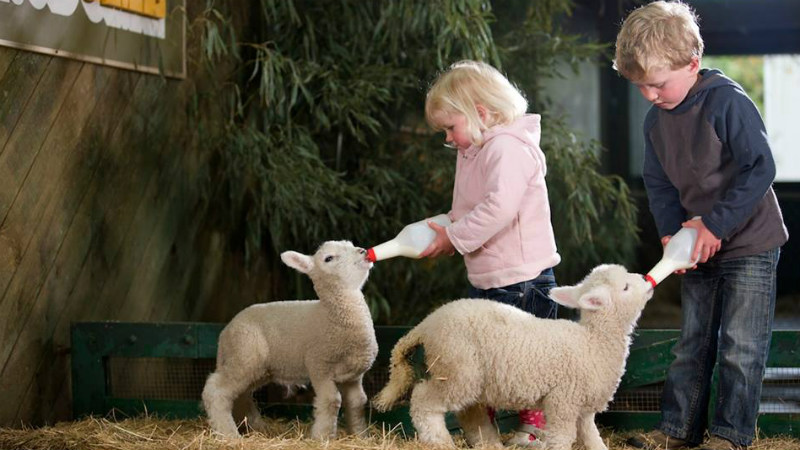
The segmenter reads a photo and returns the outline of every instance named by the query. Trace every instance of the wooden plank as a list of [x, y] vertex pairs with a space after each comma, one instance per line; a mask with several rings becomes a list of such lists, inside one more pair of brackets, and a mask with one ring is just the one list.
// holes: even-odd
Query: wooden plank
[[[160, 134], [157, 141], [147, 149], [159, 163], [155, 167], [142, 201], [139, 205], [129, 227], [130, 232], [125, 238], [121, 248], [124, 253], [114, 264], [114, 268], [99, 297], [108, 301], [97, 302], [97, 307], [88, 317], [94, 320], [146, 318], [140, 309], [141, 305], [135, 305], [131, 308], [125, 307], [131, 289], [138, 291], [140, 286], [147, 286], [152, 283], [153, 273], [160, 270], [165, 252], [169, 252], [170, 247], [168, 243], [177, 232], [174, 224], [163, 221], [170, 212], [180, 208], [172, 203], [171, 199], [176, 177], [182, 170], [181, 163], [186, 152], [175, 152], [173, 149], [181, 146], [173, 144], [175, 137], [171, 134], [182, 130], [180, 122], [174, 125], [170, 121], [176, 116], [168, 106], [181, 103], [174, 100], [183, 96], [181, 89], [186, 84], [179, 84], [177, 89], [166, 87], [159, 97], [159, 102], [148, 110], [151, 115], [150, 120], [157, 124], [170, 123], [169, 127], [164, 129], [168, 134]], [[150, 244], [155, 239], [161, 243]]]
[[[157, 163], [148, 142], [140, 143], [147, 112], [155, 108], [156, 103], [166, 99], [164, 92], [173, 88], [174, 84], [164, 86], [159, 77], [141, 76], [134, 90], [133, 100], [123, 114], [117, 116], [120, 125], [109, 143], [109, 152], [93, 182], [95, 191], [82, 208], [82, 213], [92, 218], [92, 241], [73, 287], [66, 301], [67, 306], [58, 318], [53, 338], [55, 343], [69, 346], [68, 331], [71, 320], [98, 320], [99, 309], [113, 310], [119, 299], [102, 294], [107, 284], [114, 283], [120, 269], [120, 261], [128, 256], [126, 246], [143, 244], [126, 242], [125, 238], [132, 227], [133, 217], [145, 195], [145, 190], [155, 170]], [[69, 407], [68, 371], [59, 365], [53, 378], [61, 382], [53, 391], [56, 395], [54, 402], [63, 410]]]
[[[72, 128], [65, 133], [51, 133], [47, 140], [53, 144], [43, 146], [42, 154], [31, 172], [33, 185], [23, 185], [20, 196], [28, 200], [14, 204], [23, 209], [36, 211], [36, 215], [16, 214], [17, 207], [11, 209], [7, 223], [17, 227], [21, 237], [29, 240], [27, 251], [23, 252], [17, 270], [13, 275], [5, 294], [5, 300], [0, 307], [5, 317], [14, 317], [0, 329], [3, 345], [0, 350], [3, 372], [0, 376], [0, 389], [10, 398], [14, 398], [13, 404], [21, 405], [20, 399], [27, 390], [30, 380], [36, 378], [35, 369], [37, 364], [31, 364], [30, 359], [39, 360], [42, 342], [49, 342], [38, 335], [40, 327], [48, 325], [44, 314], [32, 321], [35, 326], [27, 326], [27, 319], [47, 306], [36, 301], [55, 255], [62, 243], [63, 235], [72, 220], [85, 188], [89, 173], [80, 173], [84, 170], [91, 170], [90, 158], [80, 146], [77, 135], [87, 121], [85, 114], [94, 109], [95, 97], [100, 97], [108, 69], [88, 64], [76, 86], [86, 87], [77, 90], [73, 101], [82, 103], [87, 106], [82, 110], [74, 104], [70, 105], [68, 114], [77, 117], [77, 123], [59, 117]], [[7, 423], [15, 418], [18, 407], [0, 409], [0, 421]], [[89, 92], [95, 88], [97, 92], [93, 95]], [[29, 189], [33, 194], [26, 194]]]
[[[46, 185], [39, 187], [34, 184], [28, 185], [28, 192], [17, 205], [13, 216], [9, 216], [20, 192], [22, 184], [29, 173], [37, 155], [41, 150], [53, 123], [76, 79], [82, 64], [70, 60], [58, 59], [50, 64], [41, 79], [36, 93], [32, 95], [23, 114], [9, 139], [5, 139], [5, 150], [0, 157], [0, 283], [0, 305], [6, 302], [5, 293], [9, 283], [19, 264], [28, 242], [27, 235], [31, 224], [36, 224], [36, 215], [41, 212], [31, 200], [30, 190], [46, 189]], [[49, 152], [58, 152], [57, 143], [51, 143]], [[42, 182], [42, 178], [34, 175], [33, 183]]]
[[[131, 128], [132, 117], [147, 109], [148, 105], [142, 104], [135, 93], [143, 84], [145, 77], [127, 71], [128, 78], [120, 95], [134, 99], [114, 117], [119, 125], [114, 136], [107, 141], [109, 149], [92, 181], [92, 185], [78, 213], [85, 225], [70, 230], [66, 242], [79, 241], [83, 259], [79, 262], [67, 254], [58, 264], [57, 273], [69, 273], [69, 282], [54, 292], [53, 298], [65, 305], [56, 317], [52, 334], [53, 346], [66, 347], [70, 346], [68, 327], [72, 321], [85, 319], [85, 311], [89, 311], [99, 299], [95, 297], [106, 280], [113, 255], [117, 248], [116, 230], [119, 216], [127, 211], [131, 198], [139, 199], [141, 192], [131, 180], [142, 174], [142, 153], [131, 148], [129, 141], [121, 140], [119, 136], [135, 133]], [[52, 402], [53, 407], [45, 411], [47, 421], [52, 422], [69, 418], [71, 409], [68, 358], [62, 357], [57, 360], [57, 364], [50, 364], [46, 355], [38, 371], [50, 383], [44, 386], [45, 393], [40, 394], [45, 402]], [[88, 236], [88, 247], [84, 247], [83, 236]]]
[[[64, 235], [63, 240], [42, 288], [36, 299], [38, 309], [31, 317], [33, 334], [27, 333], [23, 345], [18, 345], [22, 358], [30, 358], [24, 365], [35, 370], [36, 377], [28, 373], [28, 380], [40, 383], [35, 389], [28, 389], [25, 403], [34, 405], [33, 411], [49, 414], [51, 401], [56, 395], [55, 391], [63, 388], [63, 382], [68, 373], [68, 356], [59, 350], [69, 348], [68, 326], [72, 316], [63, 321], [64, 311], [76, 305], [70, 305], [69, 298], [76, 285], [81, 269], [85, 263], [92, 242], [97, 240], [98, 230], [103, 225], [103, 216], [97, 213], [98, 191], [104, 187], [96, 182], [107, 168], [104, 164], [109, 155], [95, 151], [110, 146], [111, 137], [121, 124], [119, 120], [109, 120], [110, 117], [118, 118], [123, 117], [141, 74], [105, 68], [114, 74], [102, 96], [102, 101], [89, 120], [91, 124], [86, 131], [79, 146], [87, 149], [83, 158], [75, 158], [77, 166], [86, 166], [82, 173], [67, 177], [81, 180], [81, 189], [86, 192]], [[51, 345], [29, 348], [38, 341], [51, 343]], [[23, 354], [36, 355], [33, 359]], [[46, 317], [50, 320], [42, 321], [40, 317]], [[18, 374], [21, 379], [25, 378], [24, 374]]]
[[[172, 151], [162, 141], [159, 145], [150, 147], [151, 154], [160, 162], [154, 168], [142, 200], [137, 208], [122, 246], [123, 251], [114, 266], [114, 270], [99, 297], [105, 301], [98, 303], [91, 316], [91, 320], [129, 320], [143, 317], [134, 315], [138, 313], [125, 307], [130, 289], [135, 286], [134, 281], [148, 275], [160, 267], [157, 260], [145, 258], [149, 249], [149, 243], [154, 239], [160, 239], [163, 231], [160, 227], [161, 220], [168, 209], [172, 207], [168, 200], [169, 196], [170, 179], [174, 177], [179, 167], [174, 159], [166, 160], [158, 153]], [[174, 100], [175, 90], [163, 92], [164, 105], [170, 105]], [[155, 108], [152, 110], [157, 114], [166, 113]], [[156, 123], [162, 121], [156, 116]]]
[[[224, 276], [226, 253], [225, 244], [219, 233], [208, 229], [206, 216], [210, 202], [206, 201], [203, 207], [203, 213], [196, 216], [204, 221], [197, 220], [195, 227], [190, 230], [190, 235], [180, 235], [174, 244], [176, 249], [175, 255], [171, 257], [170, 264], [185, 266], [182, 271], [183, 277], [181, 284], [184, 302], [173, 302], [167, 310], [155, 311], [149, 318], [153, 321], [165, 321], [180, 320], [201, 321], [200, 315], [210, 301], [218, 301], [215, 291], [220, 278]], [[171, 294], [161, 290], [160, 298]]]
[[[139, 270], [134, 276], [134, 280], [122, 308], [121, 318], [134, 317], [144, 319], [151, 319], [155, 316], [163, 319], [175, 304], [182, 304], [189, 279], [189, 268], [177, 260], [176, 240], [192, 237], [200, 227], [207, 203], [198, 210], [197, 205], [200, 200], [200, 189], [194, 178], [190, 174], [192, 168], [198, 165], [193, 159], [197, 156], [190, 152], [170, 152], [167, 148], [165, 157], [174, 156], [172, 169], [161, 171], [156, 182], [159, 186], [170, 186], [160, 188], [160, 192], [167, 192], [163, 196], [163, 203], [159, 206], [161, 219], [151, 236], [142, 260], [147, 261], [147, 270]], [[182, 116], [170, 129], [183, 129], [187, 126], [186, 117]], [[194, 264], [198, 258], [196, 254], [192, 253], [186, 257], [186, 262]], [[168, 142], [179, 142], [180, 136], [174, 134], [168, 138]]]
[[50, 129], [60, 111], [63, 103], [70, 92], [83, 64], [65, 59], [55, 58], [47, 66], [27, 104], [13, 132], [5, 142], [5, 148], [0, 158], [0, 221], [4, 220], [19, 191], [21, 186], [45, 140]]
[[70, 159], [71, 153], [79, 140], [80, 133], [95, 104], [95, 96], [90, 94], [96, 82], [94, 72], [96, 65], [85, 65], [62, 108], [65, 113], [58, 115], [53, 126], [50, 130], [41, 150], [3, 224], [2, 232], [5, 239], [0, 242], [0, 248], [5, 247], [5, 254], [12, 245], [18, 256], [13, 263], [0, 265], [0, 290], [4, 295], [0, 302], [0, 317], [13, 318], [5, 323], [0, 322], [0, 366], [4, 363], [8, 356], [13, 342], [19, 329], [19, 320], [24, 317], [30, 308], [24, 304], [26, 299], [16, 296], [14, 291], [9, 291], [10, 284], [33, 239], [33, 229], [39, 224], [56, 189], [57, 183]]
[[0, 98], [0, 156], [4, 153], [7, 141], [14, 129], [27, 104], [28, 100], [36, 87], [51, 58], [28, 52], [20, 52], [11, 62], [0, 81], [0, 89], [4, 93]]
[[[128, 253], [128, 258], [122, 261], [124, 278], [120, 278], [113, 284], [107, 298], [121, 299], [120, 303], [116, 304], [114, 310], [101, 311], [102, 316], [120, 320], [128, 320], [132, 318], [145, 318], [152, 301], [165, 301], [165, 299], [147, 299], [147, 291], [151, 286], [158, 272], [163, 266], [164, 255], [170, 250], [169, 242], [177, 230], [173, 221], [163, 219], [172, 207], [169, 195], [157, 195], [162, 192], [159, 180], [165, 175], [174, 174], [176, 164], [172, 167], [165, 167], [166, 171], [151, 180], [145, 200], [134, 218], [134, 225], [128, 238], [129, 243], [138, 242], [142, 245]], [[134, 248], [130, 244], [127, 248]], [[108, 302], [105, 306], [112, 305]]]
[[[254, 301], [264, 301], [265, 296], [269, 298], [270, 287], [273, 283], [271, 272], [263, 267], [255, 268], [249, 279], [242, 273], [242, 266], [225, 254], [225, 245], [220, 235], [202, 228], [209, 205], [205, 200], [198, 204], [193, 192], [189, 198], [191, 189], [197, 189], [193, 182], [184, 187], [187, 197], [177, 198], [174, 203], [189, 208], [186, 215], [180, 216], [182, 221], [190, 223], [178, 226], [182, 231], [172, 243], [173, 251], [154, 285], [148, 298], [155, 299], [172, 299], [177, 296], [184, 301], [169, 301], [168, 310], [161, 301], [153, 302], [148, 318], [153, 321], [174, 320], [187, 320], [202, 321], [207, 310], [207, 303], [225, 303], [224, 310], [231, 312], [230, 317]], [[199, 155], [190, 155], [189, 163], [183, 163], [183, 180], [188, 181], [195, 177], [192, 167], [202, 167], [205, 163], [196, 159]], [[230, 287], [237, 288], [237, 302], [217, 302], [218, 294], [227, 292]], [[212, 314], [215, 320], [226, 315]], [[257, 273], [257, 283], [252, 277], [253, 273]], [[222, 279], [227, 287], [219, 284]], [[191, 208], [199, 209], [196, 213]]]
[[[0, 80], [2, 80], [8, 68], [19, 53], [19, 51], [6, 47], [0, 46]], [[2, 84], [0, 81], [0, 87]]]
[[[51, 391], [52, 380], [49, 385], [37, 370], [47, 360], [46, 373], [52, 373], [52, 368], [59, 363], [66, 367], [66, 355], [59, 350], [68, 348], [68, 344], [53, 339], [55, 325], [64, 308], [68, 295], [87, 253], [91, 237], [91, 218], [77, 212], [86, 199], [86, 195], [106, 142], [119, 123], [108, 119], [127, 106], [132, 88], [132, 77], [126, 72], [96, 66], [99, 74], [110, 78], [101, 92], [99, 85], [96, 95], [101, 100], [90, 118], [57, 190], [64, 196], [53, 195], [42, 221], [34, 233], [34, 239], [27, 257], [23, 261], [9, 289], [13, 295], [30, 300], [31, 310], [27, 318], [21, 319], [21, 330], [7, 364], [0, 373], [0, 377], [30, 384], [32, 379], [41, 384], [35, 391], [36, 399], [24, 403], [36, 405], [35, 412], [50, 403], [40, 397]], [[25, 391], [13, 391], [10, 396], [25, 395]], [[42, 346], [41, 342], [53, 342], [54, 346]], [[40, 320], [44, 317], [51, 317], [55, 320]], [[16, 417], [25, 421], [29, 417]], [[120, 83], [116, 83], [117, 78], [123, 79]]]
[[[151, 116], [146, 118], [139, 113], [146, 110], [149, 114], [159, 109], [159, 104], [168, 105], [174, 101], [175, 85], [159, 86], [161, 80], [150, 76], [143, 87], [136, 88], [142, 103], [137, 102], [137, 108], [127, 126], [127, 134], [114, 140], [120, 144], [134, 146], [138, 154], [133, 156], [133, 163], [128, 166], [137, 171], [125, 181], [127, 190], [119, 193], [119, 198], [113, 200], [124, 199], [124, 207], [113, 207], [108, 212], [106, 232], [108, 259], [101, 261], [96, 270], [102, 271], [103, 283], [97, 287], [91, 295], [93, 301], [84, 302], [78, 297], [78, 302], [86, 306], [80, 311], [78, 316], [85, 320], [105, 320], [117, 317], [121, 303], [125, 297], [133, 274], [137, 271], [145, 246], [154, 227], [155, 219], [148, 216], [148, 211], [143, 211], [144, 205], [161, 194], [153, 182], [160, 169], [159, 152], [163, 145], [155, 134], [145, 143], [136, 143], [141, 139], [136, 135], [146, 128], [162, 134], [164, 126], [157, 128], [160, 122]], [[88, 300], [88, 292], [77, 292], [73, 297], [77, 295]]]
[[[189, 319], [195, 303], [204, 301], [211, 289], [211, 283], [215, 278], [214, 274], [203, 270], [208, 268], [209, 264], [218, 268], [223, 257], [221, 253], [210, 252], [201, 250], [205, 245], [197, 242], [207, 221], [207, 215], [210, 202], [201, 199], [200, 185], [195, 181], [199, 175], [191, 169], [199, 165], [186, 161], [197, 156], [188, 154], [181, 165], [185, 174], [175, 179], [180, 184], [177, 196], [173, 200], [176, 210], [180, 210], [176, 218], [179, 222], [177, 226], [180, 232], [176, 233], [169, 246], [171, 249], [150, 291], [151, 305], [145, 320], [154, 321], [185, 320]], [[209, 277], [209, 282], [204, 281], [204, 277]], [[195, 278], [200, 274], [200, 280]], [[203, 286], [208, 290], [203, 292]], [[166, 299], [166, 304], [161, 303]]]
[[[97, 200], [98, 190], [103, 188], [96, 182], [99, 172], [106, 169], [101, 162], [108, 158], [106, 154], [99, 154], [95, 151], [80, 161], [74, 169], [84, 169], [73, 178], [81, 179], [86, 191], [71, 223], [65, 233], [64, 238], [53, 265], [36, 300], [43, 301], [47, 306], [46, 311], [47, 317], [53, 318], [48, 337], [52, 337], [55, 325], [66, 307], [69, 295], [75, 287], [77, 277], [86, 259], [90, 244], [102, 222], [102, 217], [98, 217], [94, 208]], [[107, 117], [120, 117], [120, 111], [125, 111], [140, 75], [126, 71], [115, 71], [106, 91], [102, 96], [102, 101], [90, 120], [94, 125], [87, 130], [79, 146], [94, 150], [105, 148], [106, 144], [121, 122], [108, 120]]]
[[[36, 159], [29, 171], [26, 164], [21, 167], [15, 165], [13, 160], [22, 158], [4, 158], [3, 169], [12, 169], [3, 174], [3, 192], [18, 190], [14, 186], [20, 184], [19, 191], [3, 221], [2, 232], [3, 239], [0, 243], [0, 254], [9, 254], [12, 250], [17, 257], [9, 264], [8, 260], [0, 262], [0, 292], [5, 293], [31, 240], [33, 228], [37, 225], [49, 201], [57, 180], [61, 174], [86, 117], [94, 107], [94, 100], [88, 99], [92, 81], [90, 70], [84, 70], [79, 77], [81, 83], [72, 85], [74, 89], [62, 106], [61, 110], [67, 109], [72, 118], [62, 117], [57, 121], [57, 115], [48, 115], [56, 125], [52, 127], [39, 123], [40, 117], [30, 117], [30, 121], [38, 128], [47, 130], [47, 136], [35, 141], [24, 140], [17, 142], [13, 135], [9, 143], [14, 142], [14, 148], [20, 145], [37, 144], [42, 148], [40, 158]], [[26, 131], [27, 126], [21, 125], [16, 128], [14, 135]], [[0, 305], [7, 305], [10, 299], [6, 296], [0, 299]], [[13, 156], [14, 151], [9, 150], [3, 156]], [[9, 182], [9, 178], [16, 178], [14, 182]], [[53, 86], [47, 85], [47, 91]], [[19, 175], [22, 170], [26, 174]]]
[[70, 293], [69, 308], [59, 322], [60, 331], [66, 331], [70, 319], [97, 320], [92, 316], [99, 303], [107, 301], [113, 304], [117, 300], [100, 297], [104, 286], [117, 270], [118, 259], [123, 248], [125, 238], [131, 226], [132, 217], [145, 195], [145, 190], [155, 170], [156, 162], [150, 151], [144, 145], [136, 144], [137, 134], [142, 132], [139, 116], [157, 103], [160, 90], [154, 89], [156, 80], [152, 77], [142, 77], [136, 87], [133, 101], [123, 117], [121, 125], [110, 143], [111, 151], [108, 160], [103, 163], [104, 169], [94, 181], [95, 191], [85, 213], [97, 219], [93, 227], [93, 239], [87, 259], [81, 269], [75, 289]]
[[[157, 175], [151, 182], [151, 188], [156, 190], [159, 194], [153, 198], [154, 202], [145, 202], [141, 207], [146, 209], [145, 214], [156, 220], [154, 227], [150, 230], [149, 237], [142, 237], [146, 243], [141, 259], [146, 263], [139, 265], [140, 269], [134, 272], [131, 277], [131, 286], [120, 305], [120, 319], [132, 317], [142, 320], [146, 320], [153, 305], [157, 305], [168, 310], [170, 302], [181, 300], [178, 290], [173, 293], [174, 297], [155, 298], [154, 292], [159, 276], [171, 271], [166, 264], [180, 227], [181, 217], [191, 213], [186, 209], [193, 206], [194, 201], [183, 197], [186, 186], [182, 179], [189, 152], [174, 152], [170, 149], [184, 146], [172, 144], [181, 139], [173, 131], [165, 140], [171, 144], [161, 147], [162, 157], [162, 164]], [[185, 127], [185, 117], [180, 116], [170, 128], [174, 131]], [[182, 200], [189, 200], [193, 205], [182, 204]]]

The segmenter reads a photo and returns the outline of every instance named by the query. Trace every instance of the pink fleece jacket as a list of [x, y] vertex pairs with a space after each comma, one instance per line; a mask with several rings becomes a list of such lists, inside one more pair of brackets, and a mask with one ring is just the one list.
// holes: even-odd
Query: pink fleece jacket
[[535, 278], [545, 269], [555, 266], [561, 261], [557, 251], [551, 222], [547, 188], [545, 183], [546, 167], [545, 156], [539, 147], [540, 131], [540, 115], [524, 115], [509, 126], [492, 128], [483, 133], [484, 142], [482, 146], [472, 145], [467, 150], [458, 150], [452, 207], [449, 215], [453, 223], [446, 230], [451, 241], [458, 252], [464, 255], [469, 280], [474, 287], [482, 289], [501, 287]]

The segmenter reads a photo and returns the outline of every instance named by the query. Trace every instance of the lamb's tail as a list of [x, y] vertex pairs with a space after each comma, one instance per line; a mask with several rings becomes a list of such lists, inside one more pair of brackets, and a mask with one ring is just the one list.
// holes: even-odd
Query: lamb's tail
[[391, 353], [390, 366], [390, 379], [386, 386], [373, 398], [372, 403], [375, 408], [379, 411], [384, 412], [392, 408], [398, 400], [406, 394], [415, 380], [414, 371], [411, 363], [409, 360], [411, 352], [422, 343], [422, 337], [414, 328], [399, 340], [394, 347]]

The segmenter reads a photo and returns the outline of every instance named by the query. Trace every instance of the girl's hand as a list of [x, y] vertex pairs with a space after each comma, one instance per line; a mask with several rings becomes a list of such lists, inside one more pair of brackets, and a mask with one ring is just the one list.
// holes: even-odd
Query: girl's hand
[[428, 226], [436, 232], [436, 236], [429, 246], [419, 255], [420, 258], [431, 257], [436, 257], [442, 255], [446, 255], [451, 256], [455, 253], [455, 249], [448, 236], [445, 228], [434, 222], [429, 221]]
[[696, 259], [698, 263], [705, 263], [715, 255], [721, 249], [721, 239], [719, 239], [704, 225], [703, 221], [698, 218], [687, 221], [682, 224], [683, 227], [695, 228], [697, 231], [697, 240], [692, 255], [692, 259]]

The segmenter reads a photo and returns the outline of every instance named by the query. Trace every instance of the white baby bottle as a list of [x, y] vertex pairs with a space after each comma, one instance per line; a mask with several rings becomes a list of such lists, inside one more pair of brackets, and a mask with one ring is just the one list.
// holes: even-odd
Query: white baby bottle
[[435, 238], [436, 232], [428, 226], [428, 222], [431, 221], [445, 227], [451, 224], [449, 217], [445, 214], [439, 214], [439, 215], [416, 222], [405, 226], [395, 238], [367, 250], [367, 260], [374, 262], [398, 256], [403, 256], [411, 258], [418, 258], [421, 252], [425, 250]]
[[[664, 248], [664, 253], [662, 258], [647, 274], [645, 278], [654, 287], [672, 273], [677, 270], [691, 268], [697, 263], [697, 259], [692, 259], [692, 253], [694, 249], [697, 238], [697, 229], [689, 227], [683, 227], [670, 239]], [[692, 219], [696, 221], [699, 217]]]

